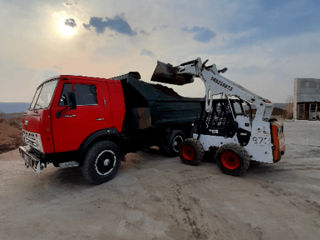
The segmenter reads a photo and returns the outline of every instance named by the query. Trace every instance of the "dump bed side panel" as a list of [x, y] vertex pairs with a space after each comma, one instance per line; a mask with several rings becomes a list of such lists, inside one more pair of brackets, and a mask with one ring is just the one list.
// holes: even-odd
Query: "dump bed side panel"
[[124, 128], [131, 129], [136, 129], [134, 128], [142, 129], [150, 127], [157, 127], [165, 125], [171, 125], [196, 122], [199, 119], [201, 110], [201, 102], [204, 99], [194, 98], [185, 98], [180, 96], [170, 88], [160, 85], [150, 84], [133, 78], [129, 78], [122, 82], [125, 97], [127, 114], [126, 115], [124, 124]]
[[186, 123], [190, 122], [196, 122], [200, 117], [201, 108], [200, 103], [200, 99], [199, 99], [185, 101], [181, 100], [173, 101], [150, 101], [151, 109], [151, 116], [153, 125], [174, 124]]

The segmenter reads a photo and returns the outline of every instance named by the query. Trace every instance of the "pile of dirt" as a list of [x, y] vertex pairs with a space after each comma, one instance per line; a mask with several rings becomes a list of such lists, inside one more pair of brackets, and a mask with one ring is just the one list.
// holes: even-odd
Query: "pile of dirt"
[[15, 149], [22, 144], [22, 139], [21, 122], [21, 118], [8, 118], [5, 116], [1, 115], [0, 118], [0, 154], [4, 152], [6, 152]]
[[130, 168], [135, 167], [140, 164], [143, 160], [141, 156], [139, 154], [135, 153], [127, 153], [125, 157], [125, 161], [121, 162], [121, 164], [120, 168], [122, 169], [126, 169]]
[[153, 88], [154, 87], [165, 94], [169, 96], [182, 98], [178, 93], [173, 90], [173, 89], [163, 85], [157, 84], [152, 84]]

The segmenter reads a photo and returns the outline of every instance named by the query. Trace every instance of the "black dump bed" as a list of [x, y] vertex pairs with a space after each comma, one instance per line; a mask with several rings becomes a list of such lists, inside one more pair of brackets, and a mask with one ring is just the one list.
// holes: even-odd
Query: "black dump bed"
[[190, 123], [198, 121], [200, 117], [202, 98], [188, 98], [180, 96], [172, 89], [159, 84], [152, 84], [139, 80], [141, 75], [137, 72], [132, 72], [125, 75], [113, 78], [113, 79], [122, 81], [126, 107], [126, 114], [124, 122], [124, 130], [143, 129], [151, 127], [169, 126], [186, 123]]

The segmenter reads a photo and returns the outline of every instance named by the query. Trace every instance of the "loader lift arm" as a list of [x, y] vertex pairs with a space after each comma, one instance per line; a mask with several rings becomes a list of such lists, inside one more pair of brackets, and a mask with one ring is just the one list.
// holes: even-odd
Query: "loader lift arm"
[[[190, 83], [190, 77], [199, 77], [203, 82], [205, 86], [206, 93], [205, 94], [205, 111], [209, 113], [212, 109], [213, 96], [221, 94], [228, 97], [233, 96], [237, 97], [255, 106], [257, 110], [256, 111], [255, 119], [257, 119], [265, 121], [269, 120], [273, 109], [273, 105], [270, 101], [259, 96], [245, 88], [226, 78], [221, 75], [221, 73], [225, 72], [227, 69], [218, 70], [215, 64], [206, 67], [207, 60], [203, 63], [199, 57], [197, 59], [183, 63], [177, 66], [172, 68], [175, 72], [176, 77], [180, 75], [188, 76], [185, 83]], [[179, 85], [182, 85], [180, 78]]]

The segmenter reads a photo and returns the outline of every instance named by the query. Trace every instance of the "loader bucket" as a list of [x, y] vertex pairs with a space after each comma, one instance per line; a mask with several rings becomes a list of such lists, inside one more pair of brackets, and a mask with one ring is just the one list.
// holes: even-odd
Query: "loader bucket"
[[156, 67], [152, 76], [151, 81], [158, 82], [173, 84], [178, 85], [182, 85], [186, 84], [191, 83], [194, 81], [193, 76], [189, 74], [185, 74], [177, 73], [179, 68], [175, 67], [174, 67], [170, 64], [166, 64], [162, 62], [158, 61]]

